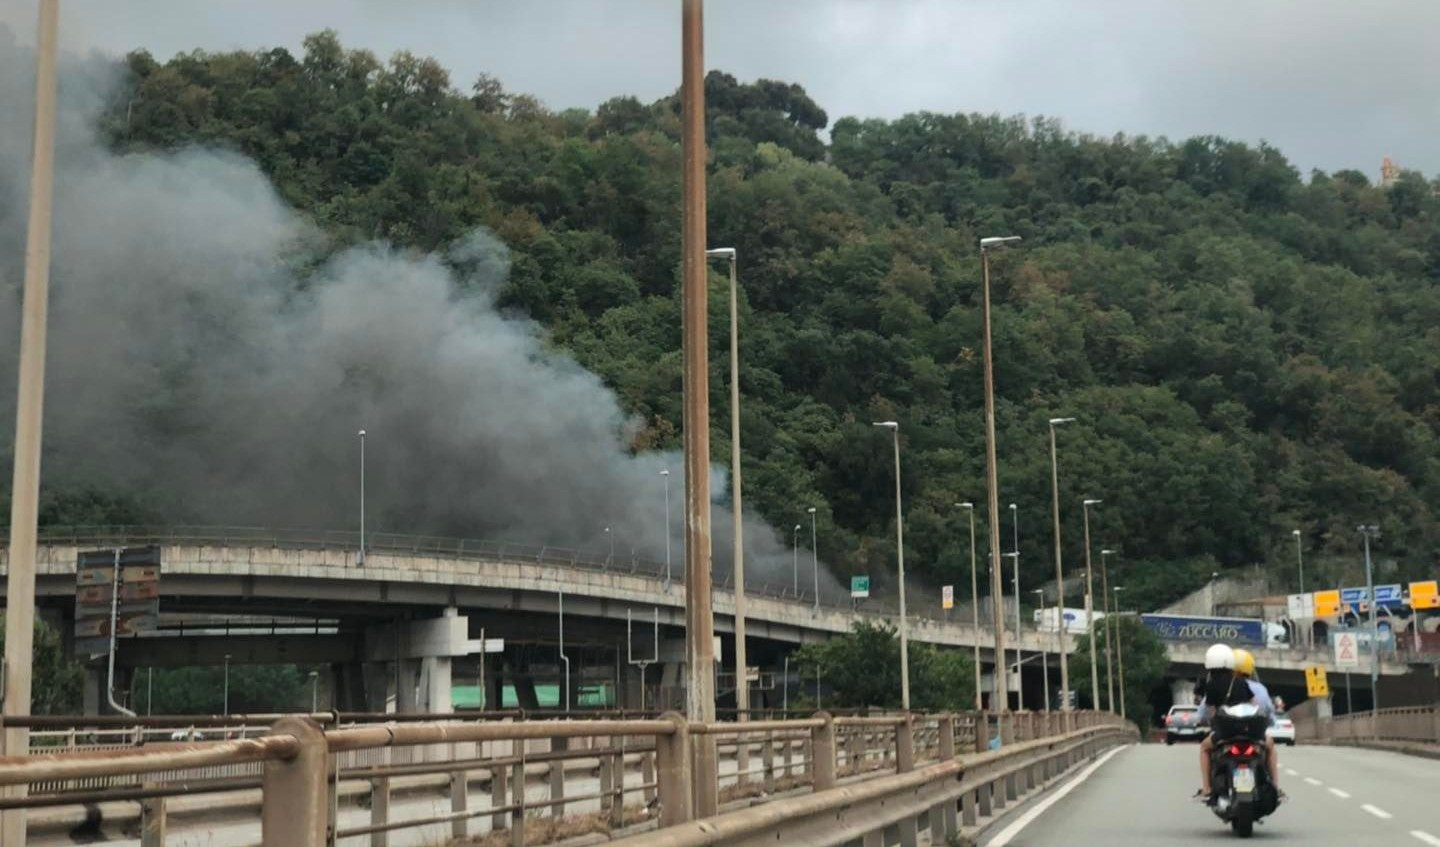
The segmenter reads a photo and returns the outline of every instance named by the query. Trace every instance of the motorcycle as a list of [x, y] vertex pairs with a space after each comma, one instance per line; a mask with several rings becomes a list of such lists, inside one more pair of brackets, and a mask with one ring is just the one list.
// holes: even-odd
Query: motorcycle
[[1279, 802], [1278, 792], [1270, 780], [1267, 766], [1266, 730], [1269, 723], [1268, 716], [1252, 703], [1220, 708], [1211, 721], [1215, 739], [1211, 757], [1212, 783], [1214, 794], [1212, 810], [1217, 817], [1229, 824], [1237, 837], [1246, 838], [1252, 836], [1254, 824], [1275, 811]]

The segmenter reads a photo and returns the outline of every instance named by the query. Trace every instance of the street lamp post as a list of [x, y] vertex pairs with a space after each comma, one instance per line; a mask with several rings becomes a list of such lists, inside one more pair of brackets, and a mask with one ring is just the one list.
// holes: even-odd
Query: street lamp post
[[1060, 670], [1060, 706], [1066, 729], [1070, 729], [1068, 712], [1070, 712], [1068, 666], [1064, 611], [1065, 601], [1058, 486], [1058, 460], [1055, 431], [1057, 426], [1074, 421], [1074, 417], [1057, 417], [1048, 420], [1052, 471], [1052, 511], [1056, 589], [1057, 593], [1056, 610], [1057, 618], [1056, 627], [1057, 651]]
[[906, 595], [903, 540], [903, 515], [901, 495], [900, 452], [898, 437], [898, 422], [894, 421], [875, 422], [874, 426], [889, 429], [892, 435], [895, 469], [895, 487], [897, 550], [897, 566], [899, 586], [899, 612], [900, 624], [899, 629], [901, 661], [901, 692], [902, 710], [908, 712], [910, 708], [910, 696], [908, 654], [908, 621], [906, 607]]
[[1020, 560], [1018, 526], [1018, 507], [1016, 503], [1010, 503], [1008, 507], [1011, 513], [1013, 537], [1012, 545], [1013, 561], [1012, 565], [1013, 581], [1013, 591], [1015, 599], [1015, 623], [1017, 691], [1017, 708], [1023, 711], [1023, 673], [1021, 673], [1022, 656], [1021, 651], [1021, 614], [1019, 568]]
[[1371, 655], [1372, 732], [1375, 725], [1373, 718], [1378, 713], [1380, 706], [1378, 695], [1379, 646], [1377, 619], [1377, 606], [1374, 588], [1370, 547], [1371, 539], [1379, 536], [1379, 527], [1375, 525], [1362, 525], [1357, 528], [1362, 536], [1364, 545], [1366, 589], [1369, 606], [1369, 619]]
[[1100, 550], [1102, 565], [1101, 569], [1102, 581], [1102, 591], [1104, 598], [1105, 651], [1107, 683], [1107, 702], [1109, 711], [1114, 712], [1115, 695], [1114, 684], [1114, 676], [1112, 672], [1112, 640], [1110, 614], [1111, 614], [1110, 592], [1108, 584], [1108, 571], [1107, 562], [1108, 556], [1116, 552], [1111, 549]]
[[[716, 248], [705, 251], [708, 259], [728, 260], [730, 325], [729, 329], [730, 359], [731, 484], [733, 504], [733, 575], [736, 694], [737, 715], [740, 721], [748, 719], [749, 697], [747, 678], [747, 654], [745, 616], [745, 582], [741, 456], [737, 272], [737, 256], [735, 248]], [[739, 747], [742, 769], [748, 769], [747, 747], [743, 744]]]
[[[1004, 557], [1012, 559], [1013, 582], [1015, 587], [1015, 636], [1016, 640], [1015, 661], [1015, 666], [1017, 694], [1017, 710], [1024, 711], [1023, 690], [1023, 675], [1021, 671], [1022, 658], [1020, 646], [1020, 609], [1018, 572], [1019, 560], [1019, 555], [1017, 551], [1003, 553]], [[1008, 701], [1008, 690], [1005, 695]]]
[[366, 439], [367, 431], [361, 428], [358, 432], [360, 454], [359, 459], [360, 482], [359, 499], [360, 512], [359, 529], [359, 539], [357, 565], [363, 566], [365, 562], [366, 544], [365, 520], [366, 516], [365, 501]]
[[[1048, 665], [1048, 652], [1042, 649], [1041, 653], [1042, 661], [1042, 678], [1044, 711], [1048, 713], [1051, 709], [1051, 701], [1049, 688]], [[1035, 589], [1031, 591], [1037, 596], [1042, 622], [1044, 617], [1044, 589]]]
[[981, 668], [979, 638], [979, 620], [978, 581], [975, 536], [975, 508], [971, 501], [955, 504], [968, 512], [970, 536], [971, 581], [973, 659], [974, 669], [974, 707], [976, 712], [982, 711], [981, 690]]
[[[998, 490], [998, 471], [995, 426], [995, 399], [993, 367], [992, 320], [989, 261], [989, 250], [1021, 241], [1019, 236], [983, 237], [979, 243], [982, 265], [982, 289], [985, 421], [986, 429], [987, 503], [988, 510], [992, 600], [995, 605], [995, 689], [998, 693], [1007, 691], [1004, 655], [1004, 622], [999, 603], [1002, 590]], [[1002, 742], [1006, 740], [1005, 723], [1002, 716], [999, 721]], [[1002, 694], [998, 715], [1003, 715], [1007, 703]]]
[[229, 714], [229, 672], [231, 655], [227, 653], [224, 657], [222, 705], [222, 714], [228, 716]]
[[[11, 492], [3, 682], [0, 703], [4, 718], [29, 717], [32, 706], [33, 637], [47, 324], [51, 255], [58, 26], [58, 0], [40, 0], [38, 17], [32, 157], [20, 329]], [[22, 808], [0, 812], [0, 842], [9, 847], [23, 847], [26, 837], [26, 813]], [[1, 753], [12, 758], [29, 753], [29, 728], [12, 726], [5, 720]], [[26, 784], [0, 790], [8, 798], [23, 797], [29, 792]]]
[[608, 541], [608, 553], [606, 563], [608, 567], [613, 564], [614, 546], [614, 536], [611, 527], [607, 526], [603, 529]]
[[798, 535], [802, 525], [797, 523], [794, 527], [792, 543], [792, 591], [798, 600], [799, 596], [798, 591]]
[[1089, 640], [1092, 692], [1092, 704], [1098, 709], [1099, 700], [1098, 673], [1098, 662], [1096, 652], [1096, 640], [1094, 628], [1093, 577], [1091, 562], [1091, 547], [1089, 525], [1090, 506], [1102, 503], [1101, 499], [1083, 499], [1085, 553], [1086, 571], [1085, 610]]
[[666, 572], [665, 583], [666, 590], [670, 587], [672, 576], [671, 529], [670, 490], [669, 482], [670, 471], [662, 468], [659, 473], [664, 482], [665, 508], [665, 523], [664, 527]]
[[1301, 594], [1305, 593], [1304, 582], [1302, 535], [1300, 529], [1293, 529], [1292, 534], [1296, 542], [1299, 591]]
[[1126, 717], [1125, 686], [1125, 679], [1123, 661], [1123, 638], [1120, 630], [1119, 615], [1119, 598], [1118, 593], [1124, 590], [1124, 586], [1117, 586], [1112, 590], [1116, 592], [1115, 601], [1115, 607], [1117, 619], [1115, 624], [1116, 640], [1116, 653], [1119, 666], [1119, 673], [1120, 715], [1123, 721]]
[[314, 714], [318, 712], [318, 673], [312, 669], [308, 675], [312, 690], [312, 704], [311, 713]]
[[811, 518], [812, 526], [812, 573], [814, 581], [814, 610], [818, 614], [820, 607], [820, 601], [818, 589], [818, 562], [817, 529], [816, 519], [817, 511], [816, 507], [809, 507], [807, 511]]

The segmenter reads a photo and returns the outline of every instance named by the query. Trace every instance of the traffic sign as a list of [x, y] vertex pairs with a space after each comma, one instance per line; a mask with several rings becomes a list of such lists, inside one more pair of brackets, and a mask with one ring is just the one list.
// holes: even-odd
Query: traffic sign
[[1315, 608], [1314, 595], [1309, 593], [1287, 595], [1288, 614], [1291, 619], [1298, 620], [1309, 619], [1315, 617]]
[[945, 585], [942, 589], [942, 608], [948, 610], [953, 608], [954, 604], [954, 590], [952, 585]]
[[1396, 608], [1402, 606], [1404, 601], [1402, 584], [1388, 584], [1375, 586], [1375, 598], [1377, 606], [1383, 608]]
[[850, 593], [852, 598], [859, 598], [861, 599], [870, 597], [870, 578], [867, 576], [852, 576], [851, 581]]
[[1329, 696], [1328, 678], [1324, 667], [1315, 665], [1305, 666], [1305, 672], [1308, 696], [1314, 698]]
[[1340, 592], [1335, 590], [1313, 592], [1314, 615], [1318, 618], [1330, 617], [1338, 614], [1341, 607], [1341, 601]]
[[1437, 590], [1437, 581], [1431, 580], [1429, 581], [1411, 582], [1409, 586], [1410, 592], [1410, 604], [1413, 610], [1440, 608], [1440, 590]]
[[1365, 611], [1369, 601], [1369, 590], [1364, 587], [1354, 587], [1350, 588], [1341, 588], [1340, 593], [1340, 601], [1345, 610], [1357, 614]]
[[1354, 668], [1360, 666], [1358, 639], [1354, 633], [1344, 632], [1336, 635], [1334, 642], [1334, 658], [1336, 666], [1340, 668]]

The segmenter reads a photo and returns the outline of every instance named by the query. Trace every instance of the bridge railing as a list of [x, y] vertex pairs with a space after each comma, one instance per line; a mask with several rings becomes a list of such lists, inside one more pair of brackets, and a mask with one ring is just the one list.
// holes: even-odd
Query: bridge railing
[[1440, 706], [1425, 706], [1383, 708], [1377, 711], [1365, 711], [1326, 717], [1307, 715], [1295, 717], [1297, 740], [1317, 742], [1354, 742], [1365, 741], [1410, 742], [1440, 745]]
[[[166, 740], [119, 748], [45, 752], [0, 761], [0, 785], [27, 785], [28, 797], [0, 797], [0, 808], [72, 807], [118, 800], [139, 801], [142, 846], [163, 845], [170, 815], [189, 813], [205, 819], [259, 817], [264, 843], [317, 845], [365, 835], [382, 844], [384, 832], [418, 828], [425, 839], [467, 838], [475, 827], [509, 831], [512, 845], [561, 836], [576, 815], [608, 830], [656, 816], [664, 827], [695, 818], [692, 796], [696, 784], [714, 785], [720, 801], [799, 790], [820, 794], [842, 783], [909, 773], [929, 760], [945, 766], [961, 752], [989, 749], [991, 731], [973, 714], [834, 716], [822, 712], [802, 719], [699, 723], [670, 712], [658, 718], [616, 720], [392, 722], [325, 729], [307, 716], [283, 717], [257, 737], [191, 741]], [[1015, 714], [1012, 746], [1023, 747], [1038, 739], [1068, 738], [1059, 714]], [[403, 817], [394, 798], [416, 790], [450, 796], [450, 812], [438, 814], [430, 802], [423, 817]], [[1073, 726], [1084, 732], [1125, 727], [1115, 716], [1084, 712], [1069, 715]], [[693, 747], [707, 735], [718, 744], [717, 770], [706, 777], [696, 768]]]
[[[357, 531], [287, 529], [201, 525], [155, 526], [131, 525], [98, 525], [94, 526], [46, 527], [40, 532], [39, 543], [80, 547], [148, 544], [227, 547], [252, 546], [299, 550], [359, 550], [360, 535]], [[609, 573], [626, 573], [683, 583], [683, 567], [668, 568], [664, 562], [628, 555], [611, 556], [602, 551], [489, 540], [377, 532], [365, 533], [366, 554], [419, 555], [469, 561], [523, 561]], [[823, 591], [817, 605], [814, 592], [803, 586], [795, 592], [787, 581], [771, 582], [751, 578], [746, 585], [747, 596], [758, 596], [818, 606], [827, 610], [891, 617], [898, 614], [898, 600], [886, 597], [851, 599], [841, 588], [830, 594]], [[911, 605], [910, 618], [949, 622], [951, 618], [945, 612]], [[732, 581], [729, 571], [716, 571], [715, 585], [729, 590]]]

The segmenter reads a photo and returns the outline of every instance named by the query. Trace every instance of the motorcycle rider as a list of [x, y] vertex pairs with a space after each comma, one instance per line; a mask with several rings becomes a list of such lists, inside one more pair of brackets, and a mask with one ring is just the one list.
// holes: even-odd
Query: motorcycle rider
[[[1276, 708], [1267, 688], [1255, 678], [1255, 660], [1253, 654], [1242, 648], [1235, 648], [1233, 652], [1235, 663], [1235, 670], [1244, 680], [1252, 694], [1254, 702], [1267, 717], [1273, 718]], [[1278, 795], [1282, 799], [1286, 796], [1278, 785], [1278, 753], [1273, 739], [1266, 734], [1266, 753], [1267, 771]]]
[[[1206, 720], [1215, 708], [1252, 702], [1253, 695], [1248, 685], [1235, 671], [1235, 652], [1225, 644], [1217, 643], [1208, 648], [1205, 655], [1205, 674], [1195, 688], [1201, 719]], [[1200, 744], [1200, 759], [1202, 786], [1195, 796], [1208, 803], [1212, 801], [1211, 764], [1211, 754], [1214, 744], [1213, 730]]]

